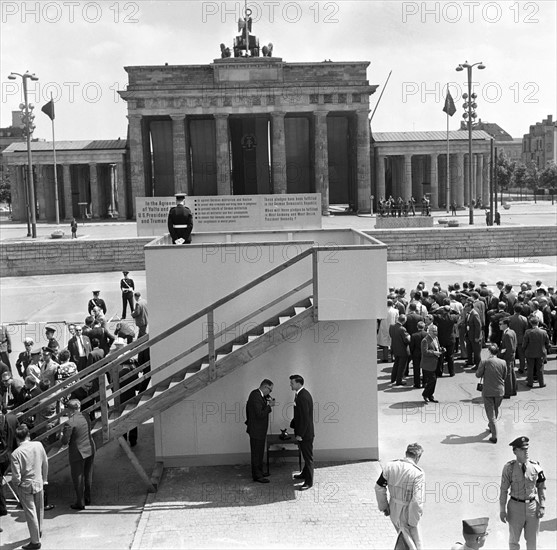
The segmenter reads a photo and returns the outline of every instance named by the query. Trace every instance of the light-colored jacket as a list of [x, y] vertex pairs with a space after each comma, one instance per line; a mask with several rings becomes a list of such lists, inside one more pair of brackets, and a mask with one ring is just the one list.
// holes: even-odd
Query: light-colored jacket
[[46, 453], [42, 444], [38, 442], [28, 440], [23, 442], [12, 452], [11, 459], [11, 469], [14, 484], [24, 493], [29, 493], [34, 494], [42, 491], [44, 483], [48, 480], [48, 461]]
[[385, 464], [382, 471], [382, 476], [387, 482], [387, 487], [383, 487], [378, 484], [375, 485], [376, 498], [380, 512], [390, 508], [390, 518], [397, 531], [402, 533], [409, 547], [420, 550], [422, 546], [418, 525], [423, 513], [425, 474], [421, 468], [408, 458], [391, 461]]

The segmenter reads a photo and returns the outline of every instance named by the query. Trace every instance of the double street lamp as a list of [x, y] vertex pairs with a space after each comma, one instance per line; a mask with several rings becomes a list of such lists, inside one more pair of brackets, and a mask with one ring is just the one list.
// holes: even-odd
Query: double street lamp
[[455, 68], [459, 72], [467, 69], [467, 75], [468, 93], [464, 93], [462, 97], [465, 101], [463, 107], [465, 111], [463, 117], [467, 123], [468, 127], [468, 147], [469, 151], [468, 158], [468, 184], [469, 224], [474, 225], [474, 219], [472, 189], [472, 126], [476, 116], [475, 110], [477, 106], [475, 102], [477, 95], [472, 92], [472, 70], [476, 65], [479, 70], [486, 69], [482, 62], [471, 64], [467, 62], [460, 64]]
[[24, 104], [19, 104], [24, 113], [22, 119], [25, 126], [24, 131], [27, 143], [28, 171], [27, 186], [28, 190], [27, 194], [29, 202], [28, 211], [28, 216], [30, 209], [31, 229], [31, 234], [32, 238], [37, 238], [36, 225], [36, 208], [33, 175], [32, 155], [31, 148], [31, 137], [35, 127], [33, 123], [34, 117], [32, 113], [34, 106], [28, 102], [27, 82], [29, 79], [33, 81], [39, 81], [38, 77], [28, 71], [23, 74], [12, 72], [7, 78], [11, 80], [16, 80], [18, 76], [22, 79], [24, 96]]

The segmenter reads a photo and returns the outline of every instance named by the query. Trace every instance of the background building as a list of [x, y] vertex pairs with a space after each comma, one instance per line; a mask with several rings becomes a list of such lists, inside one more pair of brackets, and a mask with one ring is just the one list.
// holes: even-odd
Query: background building
[[523, 136], [523, 140], [522, 161], [525, 163], [534, 162], [540, 170], [544, 169], [549, 162], [556, 162], [557, 158], [557, 122], [554, 122], [552, 115], [548, 115], [547, 119], [530, 126], [530, 132]]

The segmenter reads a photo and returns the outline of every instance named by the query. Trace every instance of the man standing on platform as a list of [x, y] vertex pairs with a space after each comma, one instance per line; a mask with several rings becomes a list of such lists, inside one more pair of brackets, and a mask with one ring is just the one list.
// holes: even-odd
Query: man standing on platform
[[268, 472], [263, 472], [263, 461], [265, 449], [265, 444], [269, 421], [269, 416], [276, 401], [270, 395], [273, 388], [273, 383], [268, 379], [264, 379], [261, 383], [258, 389], [254, 389], [249, 396], [246, 407], [246, 418], [247, 432], [250, 437], [251, 463], [252, 475], [253, 480], [260, 483], [268, 483]]
[[48, 459], [43, 445], [39, 442], [30, 441], [29, 429], [26, 424], [21, 424], [15, 431], [16, 438], [19, 445], [11, 454], [11, 467], [13, 483], [17, 487], [21, 504], [23, 508], [30, 534], [31, 542], [21, 547], [26, 550], [33, 550], [42, 548], [40, 540], [44, 518], [44, 500], [43, 489], [48, 477]]
[[191, 244], [191, 234], [193, 227], [193, 217], [191, 211], [184, 203], [186, 195], [185, 193], [179, 193], [175, 195], [177, 205], [171, 208], [168, 215], [168, 228], [173, 244]]
[[396, 548], [409, 548], [415, 550], [423, 550], [419, 525], [423, 510], [425, 475], [418, 463], [423, 453], [423, 449], [418, 443], [408, 444], [404, 459], [389, 461], [382, 467], [382, 472], [375, 485], [375, 492], [379, 510], [386, 516], [389, 516], [398, 534], [397, 544]]
[[294, 429], [294, 433], [304, 460], [304, 467], [301, 473], [294, 476], [295, 479], [304, 480], [303, 485], [298, 489], [302, 491], [309, 489], [313, 486], [314, 469], [313, 456], [314, 427], [313, 414], [313, 400], [311, 394], [304, 387], [304, 380], [302, 376], [293, 374], [290, 378], [290, 386], [292, 390], [296, 392], [294, 411], [294, 416], [291, 422], [290, 427]]
[[134, 281], [128, 277], [129, 271], [122, 271], [124, 276], [120, 282], [120, 287], [122, 294], [122, 313], [121, 320], [126, 318], [127, 306], [129, 303], [130, 311], [132, 313], [134, 308], [133, 297], [133, 293], [135, 289]]

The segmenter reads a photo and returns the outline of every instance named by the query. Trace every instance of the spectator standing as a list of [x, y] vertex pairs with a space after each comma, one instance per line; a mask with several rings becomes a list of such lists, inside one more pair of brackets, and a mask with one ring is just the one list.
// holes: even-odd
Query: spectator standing
[[424, 382], [424, 389], [422, 393], [423, 398], [426, 403], [430, 402], [437, 403], [438, 401], [434, 398], [434, 394], [436, 385], [436, 372], [438, 367], [438, 363], [443, 354], [437, 335], [437, 328], [435, 324], [430, 324], [427, 329], [427, 333], [421, 343], [421, 362], [420, 367], [422, 371]]
[[408, 349], [408, 345], [410, 342], [410, 336], [404, 327], [404, 323], [406, 322], [406, 315], [399, 315], [395, 324], [389, 327], [389, 334], [391, 338], [391, 348], [394, 358], [394, 362], [391, 373], [391, 384], [395, 384], [397, 386], [403, 386], [407, 384], [402, 379], [405, 373], [407, 363], [409, 355]]
[[516, 334], [517, 342], [516, 355], [519, 361], [519, 365], [518, 374], [524, 374], [526, 367], [526, 363], [523, 345], [524, 335], [528, 327], [528, 323], [527, 318], [522, 315], [522, 309], [518, 304], [515, 305], [513, 314], [509, 318], [508, 316], [509, 326]]
[[0, 360], [8, 366], [11, 373], [11, 366], [10, 362], [9, 355], [12, 351], [11, 339], [9, 332], [7, 328], [4, 324], [0, 324]]
[[121, 319], [125, 319], [126, 317], [128, 303], [130, 310], [130, 314], [134, 308], [133, 297], [133, 293], [135, 289], [135, 285], [133, 280], [128, 277], [129, 271], [123, 271], [123, 277], [120, 282], [120, 287], [122, 295], [122, 314]]
[[420, 366], [421, 362], [421, 343], [428, 333], [425, 330], [425, 323], [421, 320], [418, 324], [418, 331], [411, 335], [409, 347], [413, 368], [413, 388], [422, 388], [421, 374], [421, 370]]
[[135, 321], [135, 322], [139, 329], [138, 338], [140, 338], [146, 334], [147, 334], [148, 321], [148, 317], [147, 302], [142, 298], [140, 292], [135, 292], [134, 297], [136, 301], [135, 307], [131, 314]]
[[514, 369], [515, 365], [515, 359], [517, 344], [517, 339], [516, 334], [509, 326], [509, 322], [508, 318], [502, 318], [500, 322], [500, 328], [502, 332], [501, 347], [499, 357], [505, 361], [507, 367], [507, 371], [505, 379], [505, 392], [504, 397], [509, 398], [517, 395], [517, 385], [516, 374]]
[[491, 434], [489, 441], [493, 443], [497, 443], [497, 418], [499, 415], [499, 410], [505, 391], [505, 382], [507, 367], [505, 361], [496, 357], [499, 350], [497, 344], [489, 344], [488, 349], [490, 356], [488, 359], [482, 360], [476, 373], [476, 378], [483, 378], [483, 384], [482, 395], [489, 427]]
[[537, 317], [530, 317], [529, 321], [532, 327], [525, 332], [523, 343], [523, 347], [527, 364], [527, 386], [533, 388], [534, 377], [538, 379], [539, 387], [542, 388], [546, 386], [544, 382], [544, 364], [549, 346], [549, 340], [547, 332], [538, 326], [539, 323]]
[[399, 313], [397, 309], [393, 307], [393, 301], [389, 299], [387, 301], [387, 313], [385, 318], [381, 319], [377, 337], [377, 343], [382, 349], [382, 362], [388, 362], [389, 358], [389, 350], [391, 346], [391, 338], [389, 332], [390, 326], [395, 324], [397, 319], [398, 319]]
[[41, 548], [41, 536], [44, 517], [44, 500], [43, 489], [48, 477], [48, 462], [46, 453], [41, 443], [31, 441], [27, 425], [23, 424], [16, 428], [15, 436], [19, 445], [11, 454], [11, 467], [13, 483], [17, 488], [21, 504], [23, 508], [31, 539], [29, 543], [21, 547], [25, 550], [37, 550]]

